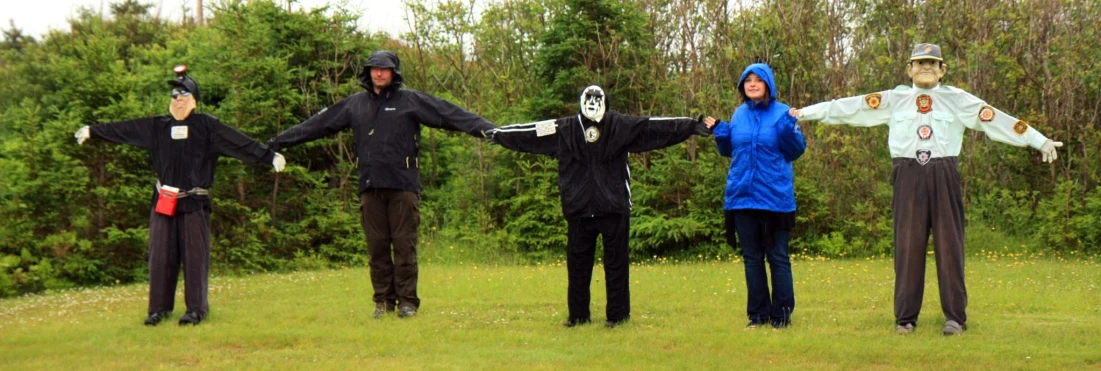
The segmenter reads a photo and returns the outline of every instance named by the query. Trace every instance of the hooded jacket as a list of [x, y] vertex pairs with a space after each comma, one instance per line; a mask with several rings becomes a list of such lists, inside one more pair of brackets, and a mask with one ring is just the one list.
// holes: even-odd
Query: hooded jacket
[[567, 220], [585, 217], [629, 214], [632, 206], [629, 181], [628, 154], [654, 150], [674, 145], [687, 140], [692, 134], [705, 135], [711, 134], [703, 123], [691, 118], [645, 117], [625, 115], [608, 110], [600, 122], [595, 122], [579, 114], [552, 120], [506, 126], [491, 131], [491, 139], [506, 148], [517, 151], [554, 156], [559, 161], [559, 187], [563, 212]]
[[[745, 102], [736, 109], [729, 122], [720, 122], [713, 128], [715, 141], [721, 155], [732, 158], [727, 178], [724, 200], [724, 210], [742, 210], [749, 209], [779, 212], [794, 212], [796, 208], [793, 179], [792, 162], [802, 155], [806, 148], [805, 140], [794, 118], [788, 114], [789, 106], [778, 101], [772, 70], [766, 64], [758, 63], [747, 67], [739, 79], [738, 88]], [[758, 103], [748, 99], [744, 91], [744, 83], [749, 74], [755, 74], [767, 84], [770, 98]]]
[[[421, 124], [431, 127], [463, 132], [479, 138], [485, 138], [485, 132], [496, 127], [488, 121], [447, 101], [418, 91], [401, 89], [403, 80], [397, 55], [389, 51], [379, 51], [372, 54], [358, 75], [359, 83], [366, 91], [354, 94], [321, 111], [305, 121], [284, 131], [268, 142], [275, 151], [331, 135], [345, 129], [352, 128], [358, 160], [359, 193], [375, 188], [395, 189], [419, 193], [421, 189], [419, 167], [419, 147]], [[393, 79], [392, 84], [376, 94], [370, 75], [370, 67], [392, 68]]]

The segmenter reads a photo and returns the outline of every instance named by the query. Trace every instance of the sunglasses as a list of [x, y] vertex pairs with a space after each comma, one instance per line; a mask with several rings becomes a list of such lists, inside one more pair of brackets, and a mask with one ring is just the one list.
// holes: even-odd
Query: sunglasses
[[192, 94], [187, 90], [179, 89], [181, 90], [173, 90], [171, 93], [172, 98], [175, 99], [179, 98], [180, 96], [187, 97], [188, 97]]

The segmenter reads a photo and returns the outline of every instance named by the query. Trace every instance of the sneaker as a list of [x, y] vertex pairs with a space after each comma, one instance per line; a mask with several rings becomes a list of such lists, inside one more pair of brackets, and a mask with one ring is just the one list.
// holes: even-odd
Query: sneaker
[[591, 318], [571, 318], [562, 324], [565, 327], [570, 328], [591, 323]]
[[899, 334], [909, 334], [913, 332], [914, 330], [914, 325], [911, 323], [908, 323], [904, 324], [900, 324], [896, 326], [896, 332]]
[[401, 318], [407, 318], [412, 317], [416, 315], [416, 309], [411, 307], [403, 307], [399, 310], [398, 317]]
[[953, 335], [957, 335], [961, 333], [965, 330], [965, 326], [962, 325], [957, 322], [952, 320], [948, 320], [945, 324], [942, 330], [943, 335], [949, 336]]
[[380, 302], [376, 303], [376, 307], [373, 314], [373, 318], [378, 319], [382, 319], [387, 312], [394, 312], [395, 310], [394, 306], [384, 303]]
[[745, 327], [745, 329], [754, 329], [760, 326], [764, 326], [767, 322], [758, 320], [751, 320]]
[[624, 324], [628, 322], [630, 318], [631, 317], [626, 317], [616, 320], [607, 320], [604, 325], [608, 328], [614, 328]]
[[185, 325], [197, 325], [203, 320], [203, 316], [195, 312], [187, 312], [180, 318], [178, 324], [182, 326]]
[[164, 320], [170, 315], [171, 311], [167, 311], [163, 312], [158, 312], [150, 314], [144, 321], [144, 325], [149, 326], [155, 326]]

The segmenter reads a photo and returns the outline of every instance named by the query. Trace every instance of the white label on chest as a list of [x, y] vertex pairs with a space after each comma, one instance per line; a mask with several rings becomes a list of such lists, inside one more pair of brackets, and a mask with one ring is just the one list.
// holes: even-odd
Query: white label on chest
[[188, 139], [188, 126], [172, 126], [171, 129], [171, 138], [177, 140]]
[[536, 131], [537, 137], [552, 135], [556, 133], [556, 125], [553, 120], [549, 120], [536, 123]]

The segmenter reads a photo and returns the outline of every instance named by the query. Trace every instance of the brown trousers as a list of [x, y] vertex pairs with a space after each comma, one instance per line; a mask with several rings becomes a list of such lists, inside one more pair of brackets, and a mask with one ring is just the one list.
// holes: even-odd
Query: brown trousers
[[186, 213], [179, 213], [172, 217], [167, 216], [151, 211], [150, 220], [148, 262], [149, 268], [150, 290], [148, 314], [173, 311], [177, 281], [182, 263], [184, 273], [186, 311], [199, 313], [204, 318], [208, 312], [208, 289], [210, 250], [211, 246], [210, 231], [210, 212], [205, 209]]
[[893, 158], [892, 182], [894, 187], [893, 204], [895, 242], [895, 292], [894, 297], [896, 324], [912, 323], [916, 326], [922, 303], [928, 241], [932, 231], [942, 311], [947, 319], [966, 325], [967, 294], [964, 279], [964, 212], [961, 180], [959, 175], [957, 157], [932, 158], [926, 165], [921, 165], [914, 159]]
[[419, 221], [419, 194], [412, 192], [389, 189], [370, 189], [360, 194], [361, 206], [361, 222], [368, 248], [371, 279], [374, 290], [373, 300], [377, 303], [385, 303], [389, 310], [397, 306], [419, 308], [420, 300], [417, 295], [418, 267], [416, 246]]

